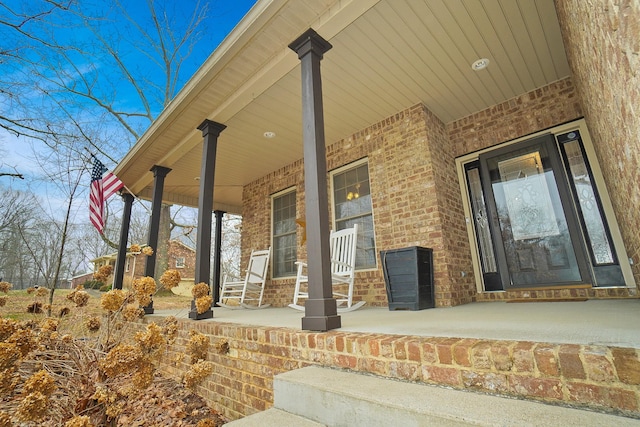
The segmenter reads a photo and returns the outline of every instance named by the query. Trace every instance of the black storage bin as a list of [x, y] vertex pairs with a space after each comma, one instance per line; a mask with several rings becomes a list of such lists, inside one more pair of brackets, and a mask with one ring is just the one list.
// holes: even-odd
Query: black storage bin
[[431, 248], [417, 247], [410, 247], [401, 249], [380, 251], [388, 300], [389, 310], [405, 309], [412, 310], [419, 310], [435, 307], [435, 294], [433, 282], [433, 252]]

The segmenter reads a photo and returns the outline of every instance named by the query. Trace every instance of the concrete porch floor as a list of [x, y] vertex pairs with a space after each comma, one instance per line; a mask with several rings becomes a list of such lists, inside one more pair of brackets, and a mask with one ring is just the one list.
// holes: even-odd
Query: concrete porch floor
[[[481, 302], [446, 308], [439, 308], [416, 311], [389, 310], [384, 308], [366, 306], [356, 311], [341, 314], [342, 328], [338, 331], [421, 336], [527, 341], [560, 344], [600, 345], [640, 349], [640, 299], [622, 299], [618, 300], [594, 300], [570, 302], [535, 302], [527, 303]], [[224, 322], [248, 325], [301, 329], [301, 320], [305, 313], [290, 308], [232, 309], [214, 307], [214, 318], [200, 322]], [[181, 318], [187, 318], [189, 309], [182, 310], [158, 310], [153, 314], [145, 317], [163, 317], [171, 315]]]

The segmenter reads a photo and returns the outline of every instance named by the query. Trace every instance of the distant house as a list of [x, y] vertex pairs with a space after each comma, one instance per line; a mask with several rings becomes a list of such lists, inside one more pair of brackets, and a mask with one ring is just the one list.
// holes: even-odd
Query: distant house
[[90, 281], [93, 280], [93, 272], [88, 272], [90, 273], [84, 273], [73, 277], [69, 279], [68, 289], [73, 289], [80, 285], [84, 284], [86, 281]]
[[[195, 250], [177, 240], [171, 240], [169, 243], [169, 250], [168, 269], [175, 269], [179, 271], [184, 282], [193, 282], [195, 262]], [[146, 257], [142, 252], [127, 252], [127, 257], [125, 263], [124, 288], [129, 287], [135, 278], [139, 278], [144, 276]], [[110, 265], [115, 268], [117, 253], [115, 252], [91, 260], [94, 266], [94, 272], [106, 265]], [[72, 278], [72, 288], [94, 278], [92, 272], [84, 275], [79, 276]]]

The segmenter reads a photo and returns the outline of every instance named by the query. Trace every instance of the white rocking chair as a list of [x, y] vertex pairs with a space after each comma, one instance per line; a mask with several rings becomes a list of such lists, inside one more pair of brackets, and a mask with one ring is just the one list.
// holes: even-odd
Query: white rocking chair
[[[330, 238], [331, 268], [333, 288], [333, 297], [337, 299], [338, 312], [346, 312], [356, 310], [364, 305], [366, 301], [361, 301], [353, 305], [353, 294], [355, 274], [356, 249], [357, 243], [357, 231], [358, 227], [356, 223], [352, 228], [345, 229], [338, 231], [331, 231]], [[289, 307], [299, 310], [304, 311], [304, 306], [298, 304], [299, 299], [304, 298], [308, 298], [308, 277], [306, 274], [307, 263], [299, 261], [295, 262], [298, 266], [293, 302]], [[336, 290], [336, 287], [345, 287], [341, 285], [346, 285], [347, 292]], [[307, 291], [301, 291], [303, 284], [307, 289]]]
[[[224, 277], [218, 305], [229, 309], [246, 308], [264, 308], [269, 306], [269, 304], [262, 304], [264, 290], [270, 257], [271, 248], [264, 250], [256, 250], [252, 251], [244, 280], [240, 280], [226, 275]], [[228, 304], [232, 301], [237, 301], [237, 304]], [[248, 300], [253, 303], [247, 304]]]

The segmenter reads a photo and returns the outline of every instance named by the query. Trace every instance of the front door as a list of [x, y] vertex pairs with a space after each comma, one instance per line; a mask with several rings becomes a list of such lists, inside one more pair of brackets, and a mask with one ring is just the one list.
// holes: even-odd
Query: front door
[[551, 133], [508, 145], [472, 156], [463, 164], [470, 212], [468, 221], [472, 223], [484, 291], [494, 291], [551, 286], [625, 286], [625, 280], [593, 172], [589, 162], [580, 128], [555, 134]]
[[498, 267], [503, 289], [539, 286], [552, 286], [591, 283], [590, 273], [581, 239], [578, 221], [572, 208], [570, 195], [553, 135], [547, 135], [481, 155], [479, 160], [484, 192], [487, 202], [487, 212], [498, 261]]

